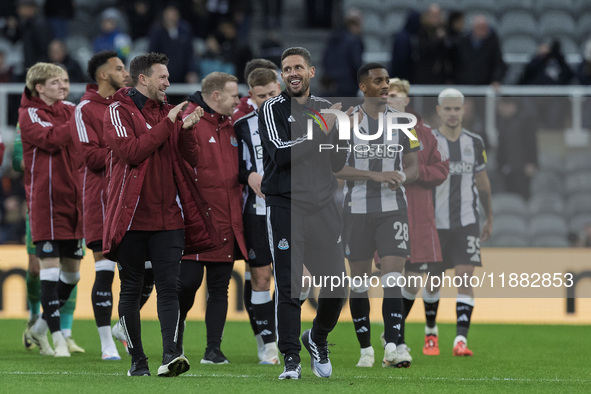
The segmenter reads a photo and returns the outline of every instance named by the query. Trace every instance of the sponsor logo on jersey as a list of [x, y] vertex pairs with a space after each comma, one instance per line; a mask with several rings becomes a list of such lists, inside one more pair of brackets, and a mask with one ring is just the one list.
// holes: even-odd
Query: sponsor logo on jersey
[[353, 150], [355, 153], [355, 159], [393, 159], [397, 157], [398, 153], [402, 151], [403, 149], [402, 145], [396, 144], [375, 144], [367, 145], [359, 144], [354, 146]]
[[461, 162], [450, 162], [449, 165], [449, 171], [450, 175], [470, 174], [473, 173], [473, 165], [469, 163], [464, 161], [459, 161]]
[[296, 120], [293, 116], [294, 115], [290, 115], [288, 119], [288, 122], [292, 123], [297, 121]]
[[211, 143], [216, 143], [216, 141], [214, 137], [212, 136], [209, 140], [208, 142]]
[[285, 250], [289, 249], [289, 245], [288, 241], [284, 238], [280, 240], [277, 247], [281, 250]]

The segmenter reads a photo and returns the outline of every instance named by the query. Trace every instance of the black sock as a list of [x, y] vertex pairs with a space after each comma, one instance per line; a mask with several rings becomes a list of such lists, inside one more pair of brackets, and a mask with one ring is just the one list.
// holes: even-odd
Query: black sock
[[114, 271], [104, 270], [96, 271], [94, 284], [92, 290], [91, 297], [95, 319], [97, 327], [110, 326], [113, 305], [112, 286], [114, 275]]
[[473, 310], [473, 306], [462, 302], [456, 302], [457, 326], [457, 335], [463, 336], [467, 338], [469, 328], [471, 319], [471, 315]]
[[370, 310], [370, 303], [368, 297], [368, 291], [360, 293], [351, 292], [349, 303], [356, 334], [361, 348], [366, 348], [371, 346]]
[[43, 319], [47, 322], [50, 332], [52, 333], [60, 330], [60, 316], [59, 312], [60, 304], [58, 293], [58, 282], [49, 280], [41, 280], [41, 302], [43, 309]]
[[254, 304], [252, 305], [254, 313], [257, 329], [260, 334], [264, 344], [275, 342], [276, 338], [275, 331], [275, 306], [273, 300], [263, 304]]
[[244, 289], [243, 293], [245, 309], [246, 309], [249, 319], [250, 324], [254, 334], [257, 335], [260, 331], [257, 325], [253, 308], [253, 305], [251, 301], [251, 295], [252, 291], [251, 280], [245, 278], [244, 285]]
[[76, 282], [75, 284], [68, 284], [64, 282], [60, 279], [57, 283], [57, 291], [59, 300], [59, 304], [60, 308], [66, 303], [72, 291], [76, 286]]
[[154, 286], [154, 284], [153, 269], [149, 268], [150, 269], [145, 269], [144, 276], [144, 283], [140, 300], [140, 310], [143, 306], [148, 300], [153, 290]]
[[406, 319], [414, 303], [415, 299], [409, 299], [403, 296], [402, 298], [403, 306], [403, 319], [401, 325], [400, 335], [399, 340], [397, 344], [404, 344], [405, 342], [405, 329]]
[[401, 293], [401, 288], [397, 286], [392, 287], [384, 287], [384, 297], [382, 311], [385, 329], [384, 335], [386, 343], [398, 343], [399, 339], [403, 316], [403, 305]]
[[424, 302], [424, 303], [426, 322], [427, 327], [432, 328], [436, 327], [436, 318], [438, 309], [439, 301], [438, 299], [437, 301], [436, 301], [432, 303]]

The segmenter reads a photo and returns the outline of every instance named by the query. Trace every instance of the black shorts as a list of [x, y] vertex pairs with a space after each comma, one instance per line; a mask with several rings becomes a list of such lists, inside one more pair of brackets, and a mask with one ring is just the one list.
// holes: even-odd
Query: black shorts
[[441, 270], [453, 268], [458, 265], [465, 265], [482, 266], [481, 260], [480, 243], [480, 230], [477, 224], [470, 225], [450, 230], [438, 230], [441, 247], [443, 262]]
[[397, 256], [407, 258], [410, 254], [410, 247], [408, 227], [408, 218], [406, 210], [380, 213], [360, 214], [343, 213], [344, 224], [345, 256], [351, 261], [367, 260], [373, 258], [375, 250], [380, 257], [389, 256]]
[[429, 263], [411, 263], [410, 260], [406, 260], [405, 265], [405, 269], [404, 267], [405, 272], [411, 272], [426, 273], [430, 272], [433, 273], [437, 273], [442, 271], [443, 264], [441, 262]]
[[83, 239], [74, 240], [55, 240], [39, 241], [35, 242], [36, 250], [36, 256], [40, 258], [55, 258], [64, 257], [78, 260], [82, 260], [84, 255], [83, 244]]
[[266, 215], [245, 214], [243, 217], [244, 223], [244, 230], [246, 245], [248, 253], [248, 259], [247, 263], [252, 267], [263, 267], [272, 264], [272, 258], [270, 250], [269, 239], [267, 232], [267, 226]]
[[94, 253], [101, 252], [102, 254], [103, 248], [103, 244], [102, 240], [97, 240], [99, 241], [94, 241], [87, 244], [87, 248], [91, 249]]

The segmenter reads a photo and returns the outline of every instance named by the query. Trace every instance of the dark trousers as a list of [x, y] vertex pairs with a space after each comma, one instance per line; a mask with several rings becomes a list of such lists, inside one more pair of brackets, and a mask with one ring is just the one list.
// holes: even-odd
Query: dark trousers
[[207, 303], [205, 319], [207, 334], [207, 348], [220, 348], [223, 331], [225, 325], [228, 307], [228, 289], [233, 267], [233, 262], [209, 262], [189, 260], [183, 260], [181, 263], [179, 287], [179, 294], [181, 317], [181, 333], [184, 333], [184, 322], [188, 312], [192, 307], [194, 303], [196, 293], [200, 287], [204, 276], [204, 269], [206, 272], [207, 296]]
[[114, 253], [118, 263], [121, 283], [119, 310], [120, 321], [128, 336], [128, 345], [131, 356], [135, 359], [144, 355], [141, 337], [140, 312], [140, 302], [144, 285], [145, 260], [151, 260], [153, 269], [154, 282], [157, 290], [157, 307], [163, 342], [163, 354], [176, 354], [178, 330], [180, 321], [180, 315], [178, 293], [178, 284], [181, 258], [184, 247], [184, 229], [166, 231], [128, 231]]
[[[315, 212], [308, 214], [297, 213], [288, 208], [273, 206], [267, 207], [267, 213], [269, 240], [273, 256], [274, 272], [276, 288], [276, 315], [279, 351], [286, 357], [290, 355], [299, 359], [300, 350], [301, 306], [299, 295], [302, 288], [302, 280], [303, 266], [305, 265], [313, 276], [319, 278], [327, 276], [342, 276], [345, 271], [344, 256], [341, 240], [342, 222], [336, 203], [332, 203]], [[336, 325], [345, 299], [345, 288], [341, 286], [331, 290], [329, 286], [321, 288], [318, 299], [318, 310], [312, 328], [313, 339], [317, 342], [323, 342]]]

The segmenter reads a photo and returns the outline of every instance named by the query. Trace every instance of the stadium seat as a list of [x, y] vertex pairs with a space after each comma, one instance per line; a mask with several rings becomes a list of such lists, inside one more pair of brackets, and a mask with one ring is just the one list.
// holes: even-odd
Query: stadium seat
[[554, 192], [558, 190], [562, 190], [563, 186], [563, 182], [561, 178], [557, 173], [549, 171], [540, 170], [539, 172], [535, 174], [530, 183], [530, 190], [532, 195], [541, 194], [549, 192]]
[[548, 13], [554, 11], [565, 11], [569, 12], [576, 9], [575, 4], [575, 0], [536, 0], [534, 4], [538, 15], [543, 16]]
[[497, 9], [497, 16], [500, 20], [506, 14], [518, 11], [526, 11], [530, 13], [532, 12], [534, 0], [495, 0], [494, 3]]
[[591, 193], [591, 173], [584, 171], [574, 173], [567, 175], [565, 185], [565, 191], [567, 195], [572, 195], [576, 193], [583, 192]]
[[540, 16], [539, 24], [540, 32], [543, 36], [551, 37], [557, 34], [567, 35], [572, 37], [576, 36], [576, 22], [569, 12], [561, 11], [551, 11], [545, 13]]
[[[591, 35], [591, 8], [585, 13], [580, 14], [577, 25], [577, 34], [581, 43], [585, 44], [584, 43]], [[591, 2], [590, 3], [591, 6]]]
[[591, 215], [591, 196], [587, 193], [579, 193], [568, 197], [565, 207], [565, 212], [568, 217], [572, 220], [575, 216], [582, 215]]
[[583, 14], [587, 12], [591, 12], [591, 2], [587, 0], [575, 0], [575, 3], [573, 11], [578, 15], [579, 15]]
[[382, 35], [390, 36], [394, 33], [400, 31], [404, 26], [406, 19], [406, 14], [403, 12], [389, 12], [386, 17], [385, 20], [384, 30]]
[[364, 11], [363, 14], [363, 32], [378, 35], [388, 34], [392, 33], [390, 30], [385, 28], [385, 21], [381, 14], [376, 12]]
[[502, 236], [513, 236], [526, 239], [528, 238], [528, 227], [525, 220], [521, 216], [503, 215], [495, 216], [493, 228], [493, 232], [492, 237], [496, 238]]
[[558, 156], [552, 154], [541, 152], [538, 156], [538, 163], [541, 170], [546, 171], [560, 171], [564, 166], [564, 159]]
[[380, 52], [386, 50], [385, 45], [385, 40], [380, 36], [374, 35], [376, 34], [371, 34], [365, 33], [363, 37], [364, 47], [366, 52]]
[[589, 215], [579, 215], [571, 219], [568, 226], [569, 231], [575, 233], [579, 234], [584, 230], [586, 226], [591, 225], [591, 214]]
[[[514, 11], [504, 14], [499, 23], [499, 31], [502, 37], [504, 38], [508, 36], [517, 34], [530, 36], [532, 38], [536, 38], [538, 31], [537, 22], [530, 12], [524, 11]], [[505, 47], [505, 43], [503, 43], [503, 47]]]
[[464, 11], [467, 13], [478, 13], [480, 12], [494, 14], [497, 12], [498, 7], [495, 1], [483, 0], [469, 0], [464, 2]]
[[492, 196], [492, 206], [494, 215], [512, 215], [524, 217], [528, 213], [527, 207], [525, 201], [522, 196], [514, 193], [497, 193]]
[[546, 235], [538, 237], [533, 237], [530, 246], [535, 247], [558, 247], [556, 248], [568, 247], [570, 246], [566, 236], [557, 236], [551, 235], [547, 236]]
[[564, 215], [564, 203], [563, 198], [558, 194], [544, 193], [532, 196], [528, 203], [528, 210], [530, 217], [532, 217], [543, 214], [553, 214]]
[[484, 244], [484, 246], [491, 247], [526, 247], [530, 245], [526, 237], [517, 236], [513, 235], [501, 235], [499, 236], [493, 236], [488, 242]]
[[[346, 0], [343, 7], [346, 11], [349, 8], [356, 8], [360, 10], [364, 15], [369, 12], [380, 13], [385, 14], [388, 9], [387, 1], [383, 0], [365, 0], [361, 2], [357, 1]], [[365, 26], [365, 19], [364, 24]]]
[[549, 214], [545, 214], [534, 217], [532, 217], [529, 223], [530, 237], [532, 240], [541, 236], [557, 236], [566, 237], [568, 231], [565, 219], [561, 215]]
[[566, 157], [565, 162], [565, 170], [568, 172], [574, 172], [582, 170], [586, 170], [591, 171], [591, 155], [588, 153], [578, 153], [574, 154], [571, 154]]
[[564, 54], [580, 54], [580, 50], [579, 46], [577, 42], [576, 34], [572, 36], [570, 35], [561, 34], [555, 33], [557, 34], [543, 36], [549, 41], [552, 40], [557, 40], [561, 45], [561, 49]]
[[[397, 0], [395, 1], [390, 1], [386, 2], [388, 7], [387, 11], [390, 15], [390, 13], [402, 13], [406, 16], [409, 10], [422, 11], [425, 5], [423, 1], [419, 0]], [[351, 1], [349, 0], [348, 3], [357, 3], [360, 1], [356, 0]]]
[[[513, 35], [509, 36], [503, 36], [502, 41], [502, 47], [504, 53], [532, 54], [536, 51], [537, 43], [535, 39], [528, 35]], [[498, 30], [502, 31], [502, 27]]]

